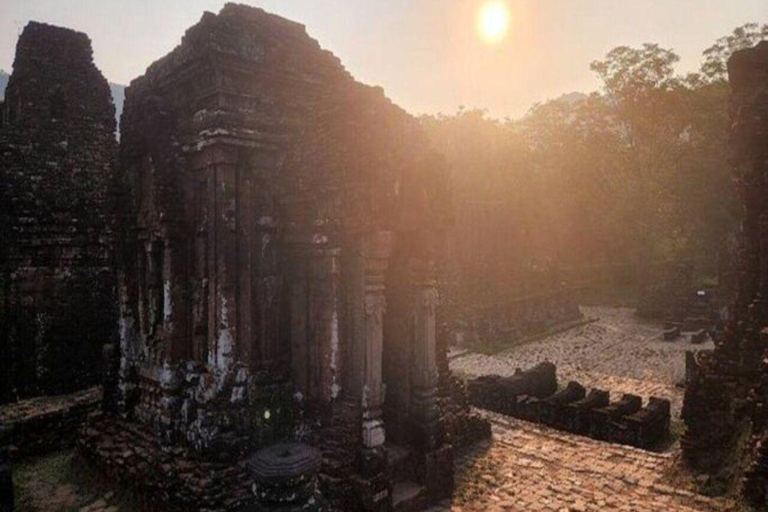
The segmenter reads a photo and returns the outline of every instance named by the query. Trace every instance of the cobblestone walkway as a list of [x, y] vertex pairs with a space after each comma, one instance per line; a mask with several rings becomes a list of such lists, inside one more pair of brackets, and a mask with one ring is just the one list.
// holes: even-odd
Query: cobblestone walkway
[[661, 325], [640, 320], [635, 317], [634, 310], [625, 308], [582, 308], [585, 317], [599, 319], [595, 322], [490, 356], [472, 353], [453, 359], [450, 367], [460, 374], [471, 376], [487, 374], [511, 375], [518, 368], [526, 369], [547, 360], [557, 364], [558, 381], [563, 384], [570, 380], [576, 380], [588, 388], [595, 387], [611, 391], [614, 396], [630, 392], [646, 398], [652, 396], [669, 399], [672, 403], [674, 417], [678, 417], [682, 403], [683, 390], [677, 385], [683, 382], [685, 369], [685, 351], [712, 348], [712, 342], [692, 346], [687, 335], [671, 342], [662, 341], [661, 336], [663, 330]]
[[648, 452], [629, 447], [605, 443], [490, 413], [482, 412], [493, 422], [493, 441], [473, 448], [457, 458], [457, 488], [453, 500], [431, 508], [428, 512], [611, 512], [729, 512], [739, 510], [733, 503], [719, 499], [712, 499], [666, 485], [668, 473], [675, 465], [674, 455]]

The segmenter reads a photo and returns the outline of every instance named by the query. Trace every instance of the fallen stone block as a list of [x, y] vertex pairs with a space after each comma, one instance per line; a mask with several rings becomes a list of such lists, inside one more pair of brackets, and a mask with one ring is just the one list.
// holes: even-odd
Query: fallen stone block
[[516, 409], [519, 402], [519, 397], [529, 397], [544, 398], [550, 396], [557, 390], [556, 369], [554, 364], [546, 362], [538, 365], [530, 370], [520, 371], [509, 377], [503, 378], [497, 375], [481, 376], [468, 382], [468, 389], [470, 401], [474, 406], [509, 415], [516, 416]]
[[630, 394], [624, 394], [620, 401], [614, 403], [602, 408], [593, 410], [591, 416], [590, 437], [601, 440], [608, 440], [608, 428], [610, 422], [627, 415], [637, 412], [642, 407], [642, 400], [639, 396]]
[[596, 389], [592, 389], [586, 397], [566, 405], [564, 413], [565, 417], [564, 422], [564, 429], [570, 432], [585, 435], [589, 435], [591, 414], [592, 410], [608, 406], [610, 402], [610, 395], [608, 391]]
[[706, 329], [702, 329], [692, 334], [690, 340], [692, 344], [702, 344], [706, 342], [708, 336], [708, 332]]
[[651, 397], [647, 406], [633, 414], [628, 415], [609, 422], [607, 429], [607, 440], [640, 448], [649, 449], [656, 445], [668, 437], [671, 414], [671, 409], [669, 400]]
[[536, 397], [525, 395], [517, 397], [515, 409], [513, 416], [519, 419], [539, 424], [541, 416], [542, 400]]
[[584, 398], [586, 394], [585, 388], [577, 382], [571, 381], [564, 389], [543, 400], [541, 404], [540, 413], [541, 422], [549, 426], [565, 430], [567, 424], [566, 420], [567, 414], [565, 411], [568, 404], [575, 402]]

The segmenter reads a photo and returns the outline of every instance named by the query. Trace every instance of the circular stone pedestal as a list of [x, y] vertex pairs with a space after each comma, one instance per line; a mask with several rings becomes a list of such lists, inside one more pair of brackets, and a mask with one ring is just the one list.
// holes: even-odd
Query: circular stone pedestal
[[280, 443], [263, 449], [255, 453], [248, 462], [247, 466], [254, 480], [252, 488], [256, 501], [255, 510], [287, 512], [319, 512], [325, 509], [317, 487], [317, 474], [323, 461], [319, 451], [306, 445], [295, 443]]

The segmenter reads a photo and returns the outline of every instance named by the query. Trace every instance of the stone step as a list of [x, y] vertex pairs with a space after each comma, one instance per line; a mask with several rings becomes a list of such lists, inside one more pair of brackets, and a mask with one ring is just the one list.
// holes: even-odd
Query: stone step
[[425, 487], [413, 481], [405, 480], [405, 481], [394, 482], [392, 495], [393, 509], [394, 512], [413, 512], [422, 509], [427, 503], [427, 493]]

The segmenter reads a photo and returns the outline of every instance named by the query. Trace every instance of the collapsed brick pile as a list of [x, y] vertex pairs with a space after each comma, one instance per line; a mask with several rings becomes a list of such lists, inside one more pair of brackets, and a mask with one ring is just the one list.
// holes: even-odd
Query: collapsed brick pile
[[114, 417], [100, 414], [92, 419], [82, 430], [78, 442], [80, 452], [91, 467], [98, 467], [104, 479], [112, 479], [127, 485], [152, 507], [175, 510], [207, 510], [212, 511], [236, 509], [251, 499], [250, 488], [252, 482], [246, 470], [244, 462], [237, 464], [218, 462], [199, 457], [191, 450], [180, 445], [165, 446], [153, 430], [144, 425], [125, 423]]
[[97, 382], [101, 345], [116, 335], [117, 320], [112, 253], [114, 243], [111, 204], [114, 198], [116, 150], [114, 109], [108, 83], [93, 63], [91, 44], [86, 34], [30, 21], [19, 38], [13, 70], [0, 111], [0, 240], [0, 260], [3, 276], [0, 315], [3, 319], [0, 366], [0, 403], [39, 394], [56, 394], [82, 389]]
[[611, 403], [608, 391], [593, 389], [588, 393], [582, 385], [574, 381], [569, 382], [565, 388], [558, 390], [555, 365], [551, 363], [542, 363], [532, 369], [519, 372], [509, 378], [495, 375], [478, 377], [469, 382], [470, 401], [475, 406], [536, 423], [540, 423], [561, 430], [605, 441], [619, 443], [646, 449], [656, 448], [669, 437], [670, 413], [670, 404], [668, 400], [651, 397], [644, 408], [640, 396], [625, 394], [619, 401]]
[[768, 183], [766, 179], [768, 172], [768, 42], [762, 42], [754, 48], [735, 52], [728, 64], [732, 93], [731, 103], [732, 137], [735, 171], [744, 208], [738, 261], [739, 271], [738, 288], [730, 321], [712, 353], [700, 354], [691, 364], [682, 414], [687, 427], [682, 443], [684, 457], [695, 470], [708, 474], [725, 487], [738, 482], [743, 467], [748, 467], [743, 482], [744, 493], [756, 506], [765, 506], [768, 477], [766, 432], [768, 405], [768, 370], [766, 363], [768, 340], [768, 244]]

